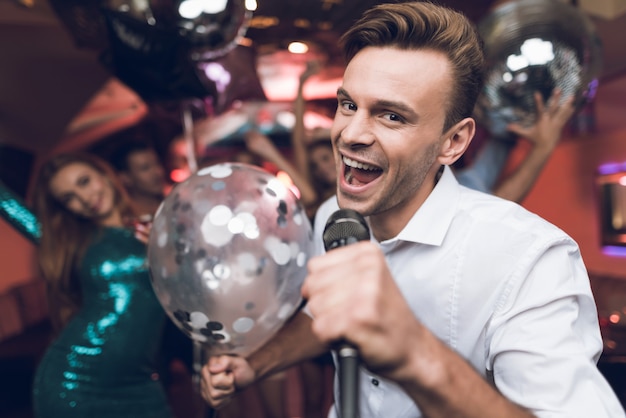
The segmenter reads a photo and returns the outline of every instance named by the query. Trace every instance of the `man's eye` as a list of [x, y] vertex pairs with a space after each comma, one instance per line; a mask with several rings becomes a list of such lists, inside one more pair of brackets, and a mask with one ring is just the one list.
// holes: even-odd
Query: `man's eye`
[[387, 113], [383, 115], [384, 118], [390, 121], [398, 122], [402, 122], [404, 119], [400, 116], [394, 113]]
[[356, 105], [353, 104], [355, 103], [349, 102], [342, 102], [341, 105], [342, 109], [350, 111], [355, 111], [356, 109]]

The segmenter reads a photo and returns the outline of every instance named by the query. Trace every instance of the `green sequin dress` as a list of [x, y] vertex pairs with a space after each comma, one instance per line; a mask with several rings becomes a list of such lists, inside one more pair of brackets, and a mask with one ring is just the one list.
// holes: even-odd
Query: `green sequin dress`
[[[82, 307], [48, 348], [39, 364], [34, 381], [33, 402], [36, 417], [80, 418], [168, 418], [172, 416], [164, 390], [156, 372], [162, 332], [165, 321], [165, 312], [158, 302], [150, 283], [146, 262], [146, 247], [135, 238], [132, 231], [121, 228], [102, 228], [86, 250], [79, 269], [83, 302]], [[0, 182], [0, 215], [32, 241], [37, 242], [40, 232], [35, 216]]]

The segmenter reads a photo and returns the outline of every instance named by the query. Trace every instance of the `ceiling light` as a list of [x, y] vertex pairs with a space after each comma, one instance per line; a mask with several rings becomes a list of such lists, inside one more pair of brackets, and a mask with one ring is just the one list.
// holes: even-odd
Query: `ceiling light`
[[245, 0], [245, 6], [247, 10], [252, 11], [254, 11], [258, 8], [256, 0]]
[[308, 45], [302, 42], [291, 42], [288, 47], [288, 51], [294, 54], [305, 54], [309, 49]]

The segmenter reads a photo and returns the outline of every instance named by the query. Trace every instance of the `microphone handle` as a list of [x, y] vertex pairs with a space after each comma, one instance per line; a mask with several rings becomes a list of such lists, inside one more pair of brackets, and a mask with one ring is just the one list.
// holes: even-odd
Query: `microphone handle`
[[339, 368], [339, 379], [340, 409], [340, 418], [358, 418], [359, 394], [359, 361], [357, 349], [347, 344], [342, 344], [337, 349]]

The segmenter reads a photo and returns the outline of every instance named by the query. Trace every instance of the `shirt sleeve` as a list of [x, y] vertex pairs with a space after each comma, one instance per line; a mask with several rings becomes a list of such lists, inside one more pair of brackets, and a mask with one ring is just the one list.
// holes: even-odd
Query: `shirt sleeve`
[[596, 308], [587, 273], [577, 246], [572, 240], [564, 239], [543, 248], [536, 248], [520, 256], [520, 267], [508, 283], [507, 289], [488, 330], [488, 354], [487, 368], [493, 375], [493, 382], [500, 392], [509, 399], [529, 409], [539, 417], [595, 418], [624, 417], [625, 413], [616, 395], [595, 364], [603, 350]]

